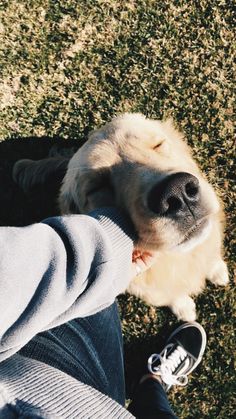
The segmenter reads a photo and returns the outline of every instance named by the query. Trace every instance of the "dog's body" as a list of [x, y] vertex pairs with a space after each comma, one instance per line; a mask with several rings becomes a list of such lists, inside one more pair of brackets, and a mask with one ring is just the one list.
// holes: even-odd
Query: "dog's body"
[[[145, 273], [139, 275], [131, 282], [128, 291], [149, 303], [158, 306], [169, 306], [180, 319], [192, 321], [196, 318], [194, 302], [190, 296], [199, 294], [204, 287], [206, 278], [219, 285], [225, 285], [228, 281], [228, 271], [221, 255], [223, 213], [213, 188], [208, 184], [191, 156], [189, 148], [184, 142], [180, 133], [175, 130], [171, 122], [150, 121], [138, 114], [124, 114], [91, 134], [88, 141], [75, 154], [69, 162], [59, 198], [60, 207], [63, 214], [72, 212], [87, 213], [96, 208], [106, 206], [116, 206], [128, 213], [135, 227], [138, 238], [136, 246], [143, 251], [156, 251], [156, 263]], [[15, 179], [19, 178], [19, 165], [15, 169]]]

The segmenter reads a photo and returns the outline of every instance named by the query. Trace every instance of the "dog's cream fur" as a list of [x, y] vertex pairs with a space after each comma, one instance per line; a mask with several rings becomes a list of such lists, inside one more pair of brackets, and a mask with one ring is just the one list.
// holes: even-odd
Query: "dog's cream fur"
[[[193, 160], [188, 147], [184, 141], [181, 134], [174, 129], [171, 121], [164, 122], [148, 120], [139, 114], [125, 114], [91, 134], [87, 142], [73, 157], [69, 163], [68, 169], [61, 188], [60, 203], [63, 213], [70, 213], [70, 207], [77, 208], [78, 212], [86, 213], [95, 208], [107, 205], [115, 205], [125, 210], [132, 219], [139, 237], [137, 247], [143, 250], [153, 250], [157, 251], [156, 263], [146, 272], [134, 278], [129, 287], [129, 292], [143, 299], [148, 303], [158, 306], [169, 306], [179, 319], [193, 321], [196, 317], [194, 300], [189, 296], [198, 294], [204, 289], [206, 277], [215, 284], [224, 285], [228, 283], [228, 274], [226, 265], [222, 259], [221, 253], [222, 233], [222, 212], [219, 202], [213, 189], [208, 183]], [[199, 236], [179, 245], [182, 238], [174, 223], [166, 219], [153, 219], [146, 206], [147, 195], [154, 183], [171, 173], [180, 171], [187, 172], [196, 176], [200, 183], [201, 193], [208, 212], [208, 226]]]
[[[78, 212], [87, 213], [96, 208], [106, 206], [118, 206], [128, 213], [138, 234], [137, 248], [146, 251], [156, 251], [156, 263], [146, 272], [139, 275], [131, 282], [128, 291], [150, 304], [158, 306], [169, 306], [179, 319], [193, 321], [196, 317], [195, 303], [190, 296], [199, 294], [204, 288], [206, 278], [218, 285], [226, 285], [228, 281], [227, 267], [221, 256], [223, 212], [214, 190], [206, 180], [191, 156], [190, 151], [181, 134], [175, 130], [171, 121], [164, 122], [149, 120], [139, 114], [124, 114], [90, 134], [88, 141], [74, 154], [70, 161], [61, 189], [59, 200], [62, 213]], [[206, 226], [202, 231], [193, 235], [185, 234], [179, 230], [176, 222], [164, 217], [155, 217], [147, 207], [147, 194], [155, 184], [170, 174], [177, 172], [188, 172], [199, 179], [202, 202], [207, 213], [205, 218]]]

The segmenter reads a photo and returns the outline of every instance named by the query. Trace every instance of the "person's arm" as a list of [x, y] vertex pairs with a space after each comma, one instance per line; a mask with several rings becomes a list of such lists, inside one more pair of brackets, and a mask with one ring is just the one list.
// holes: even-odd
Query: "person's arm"
[[129, 223], [116, 209], [103, 209], [88, 216], [82, 215], [49, 218], [41, 223], [21, 228], [5, 227], [0, 227], [0, 361], [8, 357], [17, 351], [39, 332], [56, 326], [74, 318], [91, 315], [113, 303], [116, 296], [125, 290], [131, 277], [131, 264], [134, 234]]

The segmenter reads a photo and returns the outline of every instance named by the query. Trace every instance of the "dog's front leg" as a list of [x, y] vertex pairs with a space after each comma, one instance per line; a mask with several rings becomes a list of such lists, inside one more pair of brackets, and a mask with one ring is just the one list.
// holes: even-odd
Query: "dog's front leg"
[[207, 279], [211, 281], [213, 284], [223, 286], [227, 285], [229, 281], [228, 269], [226, 263], [220, 258], [216, 260], [212, 267], [212, 268], [207, 276]]
[[185, 296], [187, 295], [176, 298], [173, 303], [173, 304], [170, 305], [170, 308], [175, 315], [180, 320], [191, 322], [196, 320], [196, 306], [192, 298], [188, 296]]

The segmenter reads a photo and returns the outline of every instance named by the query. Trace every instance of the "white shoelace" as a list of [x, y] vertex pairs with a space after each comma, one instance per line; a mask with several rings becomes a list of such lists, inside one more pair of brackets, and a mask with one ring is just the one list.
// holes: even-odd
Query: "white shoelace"
[[[167, 357], [168, 350], [172, 348], [174, 344], [168, 344], [163, 351], [159, 354], [153, 354], [149, 357], [148, 362], [148, 368], [151, 373], [155, 375], [159, 375], [164, 383], [169, 386], [177, 384], [177, 385], [184, 386], [188, 383], [187, 375], [181, 374], [176, 377], [173, 373], [183, 360], [187, 357], [187, 353], [181, 346], [177, 346], [175, 350]], [[155, 367], [152, 365], [159, 360], [161, 364]]]

